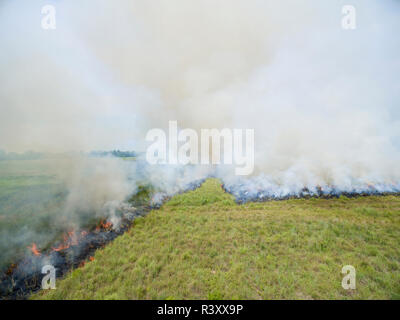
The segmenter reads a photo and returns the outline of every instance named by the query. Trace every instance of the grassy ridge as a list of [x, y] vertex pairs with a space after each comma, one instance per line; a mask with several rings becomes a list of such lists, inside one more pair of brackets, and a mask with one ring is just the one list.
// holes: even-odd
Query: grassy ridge
[[[334, 200], [318, 199], [278, 201], [237, 205], [231, 195], [224, 193], [218, 180], [209, 179], [197, 190], [176, 196], [161, 208], [136, 221], [129, 231], [104, 248], [97, 251], [94, 260], [73, 271], [64, 280], [57, 280], [57, 290], [43, 291], [32, 297], [36, 299], [233, 299], [359, 299], [400, 298], [400, 198], [395, 196], [344, 198]], [[357, 272], [357, 290], [347, 291], [341, 287], [341, 270], [344, 265], [353, 265]]]

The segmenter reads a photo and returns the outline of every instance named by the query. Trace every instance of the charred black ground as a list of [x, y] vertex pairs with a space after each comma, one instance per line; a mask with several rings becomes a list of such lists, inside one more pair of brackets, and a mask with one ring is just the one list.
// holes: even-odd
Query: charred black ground
[[299, 193], [293, 194], [288, 194], [284, 196], [277, 196], [268, 194], [265, 190], [252, 190], [251, 192], [245, 188], [241, 188], [236, 186], [234, 188], [223, 184], [221, 186], [225, 192], [231, 194], [235, 197], [236, 203], [240, 204], [244, 204], [248, 202], [258, 202], [273, 201], [293, 199], [306, 199], [313, 198], [334, 199], [339, 198], [343, 196], [350, 198], [358, 197], [375, 196], [380, 196], [391, 195], [400, 196], [400, 192], [381, 192], [373, 188], [367, 191], [359, 192], [355, 191], [351, 192], [342, 191], [338, 189], [333, 188], [328, 192], [324, 191], [320, 186], [316, 188], [317, 192], [312, 192], [306, 187], [302, 189]]
[[88, 233], [80, 239], [78, 243], [60, 251], [51, 250], [48, 252], [42, 252], [37, 256], [32, 253], [22, 260], [12, 265], [1, 274], [0, 287], [0, 297], [3, 299], [24, 299], [41, 288], [41, 282], [44, 275], [41, 272], [43, 266], [49, 264], [55, 267], [57, 278], [63, 277], [70, 269], [77, 268], [93, 255], [96, 249], [102, 247], [129, 229], [130, 226], [136, 217], [142, 216], [151, 210], [151, 207], [136, 208], [134, 213], [122, 220], [118, 229], [106, 228], [103, 227]]

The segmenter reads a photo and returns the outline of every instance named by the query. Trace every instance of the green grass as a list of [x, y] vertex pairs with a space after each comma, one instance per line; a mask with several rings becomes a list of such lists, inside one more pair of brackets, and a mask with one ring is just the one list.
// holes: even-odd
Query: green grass
[[[36, 299], [400, 299], [400, 197], [391, 196], [327, 199], [304, 199], [237, 205], [231, 195], [224, 193], [218, 180], [209, 179], [197, 190], [175, 196], [159, 210], [154, 210], [145, 217], [137, 220], [128, 232], [97, 252], [94, 260], [71, 272], [62, 280], [57, 280], [57, 290], [42, 291], [32, 297]], [[354, 265], [357, 273], [357, 290], [344, 290], [341, 286], [342, 277], [341, 270], [344, 265]]]
[[50, 160], [15, 160], [11, 161], [0, 161], [0, 271], [11, 263], [23, 258], [27, 251], [27, 246], [34, 241], [41, 247], [48, 245], [63, 231], [50, 226], [54, 225], [53, 221], [61, 214], [60, 209], [66, 196], [66, 191], [57, 175], [56, 161]]
[[[31, 251], [27, 248], [34, 242], [42, 250], [47, 250], [56, 242], [62, 240], [65, 232], [69, 231], [67, 222], [73, 221], [82, 228], [87, 229], [93, 228], [99, 222], [99, 218], [92, 211], [84, 212], [66, 212], [66, 199], [70, 190], [66, 184], [65, 173], [71, 171], [70, 167], [74, 165], [74, 160], [67, 158], [59, 158], [55, 159], [21, 160], [0, 161], [0, 272], [7, 269], [11, 263], [15, 263], [21, 260]], [[149, 186], [140, 186], [140, 193], [138, 197], [132, 196], [130, 200], [135, 205], [143, 205], [150, 195]], [[128, 157], [126, 161], [132, 161], [135, 159]]]

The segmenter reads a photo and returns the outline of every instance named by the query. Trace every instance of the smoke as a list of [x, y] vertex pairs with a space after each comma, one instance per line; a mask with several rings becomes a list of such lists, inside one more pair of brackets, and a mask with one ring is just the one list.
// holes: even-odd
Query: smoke
[[[117, 227], [119, 220], [116, 214], [117, 208], [131, 195], [135, 193], [137, 186], [135, 181], [129, 180], [129, 172], [123, 161], [117, 158], [100, 158], [92, 159], [83, 157], [72, 159], [70, 170], [64, 180], [67, 190], [69, 190], [63, 210], [64, 214], [62, 218], [65, 219], [64, 223], [68, 223], [80, 221], [79, 217], [84, 213], [90, 213], [90, 217], [106, 218]], [[70, 226], [76, 229], [81, 226]]]
[[[351, 1], [357, 11], [357, 29], [344, 31], [341, 26], [343, 0], [326, 2], [285, 0], [279, 1], [206, 0], [199, 2], [176, 0], [142, 1], [120, 1], [116, 4], [105, 0], [84, 0], [77, 3], [62, 1], [21, 1], [4, 1], [0, 9], [1, 68], [0, 79], [0, 145], [13, 152], [29, 149], [58, 151], [120, 148], [145, 150], [144, 138], [148, 129], [167, 126], [169, 120], [177, 120], [182, 128], [255, 128], [256, 168], [255, 176], [272, 186], [295, 192], [303, 187], [334, 186], [348, 191], [368, 184], [396, 185], [400, 179], [400, 159], [399, 58], [400, 40], [396, 33], [400, 26], [398, 1]], [[77, 209], [93, 205], [98, 208], [98, 198], [109, 201], [90, 183], [81, 183], [77, 169], [78, 192], [70, 194], [71, 207]], [[41, 5], [54, 4], [57, 11], [57, 30], [41, 30]], [[104, 191], [113, 200], [123, 197], [128, 189], [122, 176], [121, 186], [115, 187], [114, 176], [103, 173], [108, 185]], [[221, 170], [218, 174], [228, 183], [239, 184], [231, 174]], [[155, 169], [151, 177], [169, 177], [169, 168], [160, 176]], [[81, 199], [84, 190], [96, 196]], [[189, 181], [195, 179], [187, 172]]]
[[[0, 283], [4, 277], [3, 273], [11, 264], [19, 261], [28, 254], [32, 256], [30, 248], [34, 245], [45, 256], [55, 250], [65, 250], [71, 245], [77, 245], [84, 241], [74, 253], [84, 252], [91, 241], [98, 244], [100, 240], [111, 239], [124, 230], [133, 219], [148, 212], [149, 206], [157, 207], [174, 194], [198, 187], [209, 173], [207, 168], [192, 166], [183, 167], [179, 166], [164, 167], [160, 166], [151, 166], [139, 156], [136, 160], [125, 160], [121, 158], [109, 157], [100, 158], [69, 154], [62, 157], [34, 160], [0, 161], [0, 180], [2, 184], [0, 195]], [[144, 188], [146, 195], [142, 198], [135, 197], [140, 188]], [[106, 235], [100, 233], [99, 224], [108, 230]], [[108, 232], [112, 227], [112, 234]]]

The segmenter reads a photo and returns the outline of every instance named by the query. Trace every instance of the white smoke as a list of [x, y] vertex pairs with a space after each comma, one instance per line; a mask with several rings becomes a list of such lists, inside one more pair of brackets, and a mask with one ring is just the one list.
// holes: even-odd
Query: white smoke
[[68, 191], [69, 191], [63, 208], [64, 212], [65, 223], [76, 222], [80, 220], [73, 217], [84, 213], [88, 213], [99, 218], [106, 218], [117, 226], [119, 219], [116, 215], [116, 210], [130, 195], [135, 193], [137, 186], [135, 181], [129, 180], [129, 172], [127, 167], [123, 160], [116, 158], [94, 158], [80, 157], [71, 159], [72, 168], [68, 171], [63, 180]]
[[[144, 148], [143, 140], [148, 129], [167, 126], [169, 120], [177, 120], [182, 127], [199, 128], [255, 128], [256, 162], [257, 188], [271, 188], [280, 194], [298, 192], [302, 187], [333, 186], [345, 190], [357, 190], [368, 184], [384, 185], [389, 189], [400, 182], [400, 144], [399, 81], [400, 61], [398, 57], [400, 41], [396, 31], [400, 30], [399, 3], [395, 1], [353, 1], [357, 14], [357, 29], [344, 31], [341, 26], [343, 1], [284, 0], [280, 1], [207, 0], [201, 1], [166, 0], [152, 1], [129, 1], [83, 0], [78, 3], [54, 1], [20, 1], [3, 1], [0, 7], [1, 70], [0, 79], [0, 145], [11, 151], [30, 149], [51, 150], [130, 148]], [[40, 7], [50, 3], [57, 8], [57, 30], [47, 31], [40, 29]], [[168, 179], [169, 169], [162, 175], [155, 173], [152, 177], [177, 181], [175, 173]], [[229, 173], [221, 174], [226, 183], [239, 184]], [[186, 181], [196, 179], [187, 173]]]

